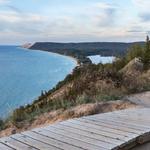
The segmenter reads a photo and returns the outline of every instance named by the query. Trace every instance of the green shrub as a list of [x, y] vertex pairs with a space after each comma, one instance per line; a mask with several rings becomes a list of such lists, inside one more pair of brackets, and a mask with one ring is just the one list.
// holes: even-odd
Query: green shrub
[[24, 110], [24, 107], [20, 107], [19, 109], [14, 110], [13, 114], [12, 115], [12, 121], [15, 125], [17, 123], [15, 122], [20, 122], [26, 119], [26, 114]]
[[1, 119], [0, 120], [0, 130], [3, 130], [5, 125], [4, 121]]
[[144, 54], [143, 52], [143, 57], [141, 58], [141, 62], [142, 61], [144, 65], [144, 69], [146, 70], [150, 68], [150, 41], [148, 35], [147, 37], [145, 47]]
[[91, 102], [92, 102], [91, 98], [85, 94], [82, 95], [77, 97], [76, 100], [75, 100], [77, 105], [84, 104]]
[[126, 57], [126, 61], [127, 63], [134, 59], [135, 58], [141, 58], [143, 56], [144, 52], [143, 46], [142, 48], [140, 45], [134, 44], [136, 45], [134, 45], [129, 49], [127, 54]]
[[126, 59], [125, 57], [121, 58], [116, 58], [112, 65], [112, 67], [113, 67], [118, 71], [121, 69], [127, 64]]

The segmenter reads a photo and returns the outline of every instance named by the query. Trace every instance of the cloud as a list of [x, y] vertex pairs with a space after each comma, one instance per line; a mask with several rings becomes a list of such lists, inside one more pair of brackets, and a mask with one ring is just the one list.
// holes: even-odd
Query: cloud
[[140, 11], [148, 11], [150, 6], [150, 1], [148, 0], [132, 0], [133, 3], [136, 7], [140, 8]]
[[0, 0], [0, 5], [7, 4], [11, 1], [9, 0]]
[[13, 11], [17, 13], [22, 13], [22, 10], [12, 5], [7, 5], [7, 9], [8, 8]]
[[139, 15], [139, 16], [141, 20], [142, 21], [146, 22], [150, 22], [150, 13], [143, 13]]
[[118, 39], [119, 41], [124, 39], [129, 41], [131, 39], [141, 39], [146, 36], [144, 35], [150, 31], [149, 25], [150, 27], [149, 16], [149, 8], [147, 11], [147, 5], [149, 5], [149, 1], [145, 0], [131, 0], [134, 5], [134, 10], [130, 10], [131, 8], [127, 5], [122, 6], [122, 3], [116, 3], [113, 1], [102, 2], [102, 1], [97, 2], [89, 0], [85, 3], [80, 4], [79, 0], [75, 1], [77, 5], [72, 5], [71, 3], [63, 4], [62, 9], [60, 3], [59, 10], [56, 5], [49, 5], [42, 7], [37, 4], [36, 7], [36, 11], [35, 8], [31, 10], [32, 6], [28, 7], [24, 6], [16, 7], [11, 1], [5, 0], [0, 0], [0, 4], [5, 4], [0, 11], [0, 33], [1, 41], [16, 41], [20, 42], [33, 41], [101, 41], [99, 40], [106, 41], [104, 40], [114, 41]]
[[92, 7], [93, 12], [94, 12], [92, 16], [91, 16], [93, 20], [95, 23], [96, 24], [100, 27], [112, 26], [115, 22], [115, 18], [116, 20], [115, 16], [117, 11], [117, 7], [112, 5], [113, 4], [108, 3], [101, 2], [94, 4]]
[[143, 33], [145, 31], [141, 30], [128, 30], [128, 32], [135, 33]]
[[[79, 37], [83, 37], [87, 36], [88, 37], [95, 34], [92, 34], [97, 31], [103, 31], [104, 27], [106, 30], [107, 26], [108, 28], [112, 27], [115, 23], [115, 20], [116, 10], [118, 8], [108, 3], [101, 2], [98, 3], [92, 3], [92, 5], [89, 5], [82, 8], [80, 12], [75, 12], [75, 15], [63, 15], [63, 14], [53, 18], [50, 18], [48, 24], [44, 30], [43, 33], [49, 37], [58, 36], [63, 36], [64, 34], [64, 37], [68, 35], [68, 37], [77, 35], [77, 33]], [[68, 13], [69, 12], [65, 13], [68, 14]]]
[[150, 1], [148, 0], [132, 0], [132, 1], [136, 8], [138, 13], [138, 17], [142, 20], [141, 21], [147, 22], [150, 21], [150, 14], [149, 10], [150, 6]]
[[92, 5], [96, 8], [105, 10], [106, 8], [106, 10], [109, 9], [116, 8], [114, 6], [109, 3], [101, 2], [99, 2]]
[[1, 11], [0, 14], [0, 30], [1, 32], [10, 31], [22, 34], [27, 34], [25, 35], [32, 34], [36, 34], [36, 32], [40, 32], [40, 28], [41, 30], [44, 23], [47, 20], [45, 16], [40, 15], [36, 14], [26, 13], [27, 14], [22, 13], [20, 14], [13, 11]]

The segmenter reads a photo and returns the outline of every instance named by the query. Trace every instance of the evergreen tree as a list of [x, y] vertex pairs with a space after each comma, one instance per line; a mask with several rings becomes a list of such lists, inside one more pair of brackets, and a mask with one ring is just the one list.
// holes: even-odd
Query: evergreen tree
[[150, 67], [150, 41], [149, 36], [147, 36], [145, 50], [143, 56], [142, 61], [144, 65], [145, 70], [146, 69], [149, 69]]
[[128, 52], [126, 56], [126, 61], [127, 63], [134, 59], [135, 58], [141, 58], [142, 54], [143, 56], [144, 51], [142, 47], [141, 46], [141, 45], [136, 44], [134, 45], [130, 48], [129, 48]]

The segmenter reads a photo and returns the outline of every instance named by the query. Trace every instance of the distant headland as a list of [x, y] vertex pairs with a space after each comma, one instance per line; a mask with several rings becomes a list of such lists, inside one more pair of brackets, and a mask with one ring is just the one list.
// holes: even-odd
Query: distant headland
[[31, 43], [24, 44], [22, 47], [34, 50], [40, 50], [47, 51], [64, 55], [73, 57], [74, 58], [78, 61], [78, 64], [91, 64], [91, 60], [86, 56], [96, 55], [107, 56], [123, 56], [131, 46], [132, 45], [137, 44], [144, 45], [145, 42], [135, 42], [131, 43], [113, 42], [89, 42], [71, 43], [64, 43], [46, 42], [37, 42], [33, 44]]

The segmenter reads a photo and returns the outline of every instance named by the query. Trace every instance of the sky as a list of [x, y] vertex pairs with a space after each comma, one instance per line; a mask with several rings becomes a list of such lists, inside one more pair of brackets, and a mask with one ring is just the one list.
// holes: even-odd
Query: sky
[[145, 40], [146, 35], [150, 34], [150, 0], [0, 0], [0, 44], [22, 44], [30, 42], [46, 41], [57, 42], [101, 42], [105, 41], [118, 42], [124, 42], [141, 41]]

